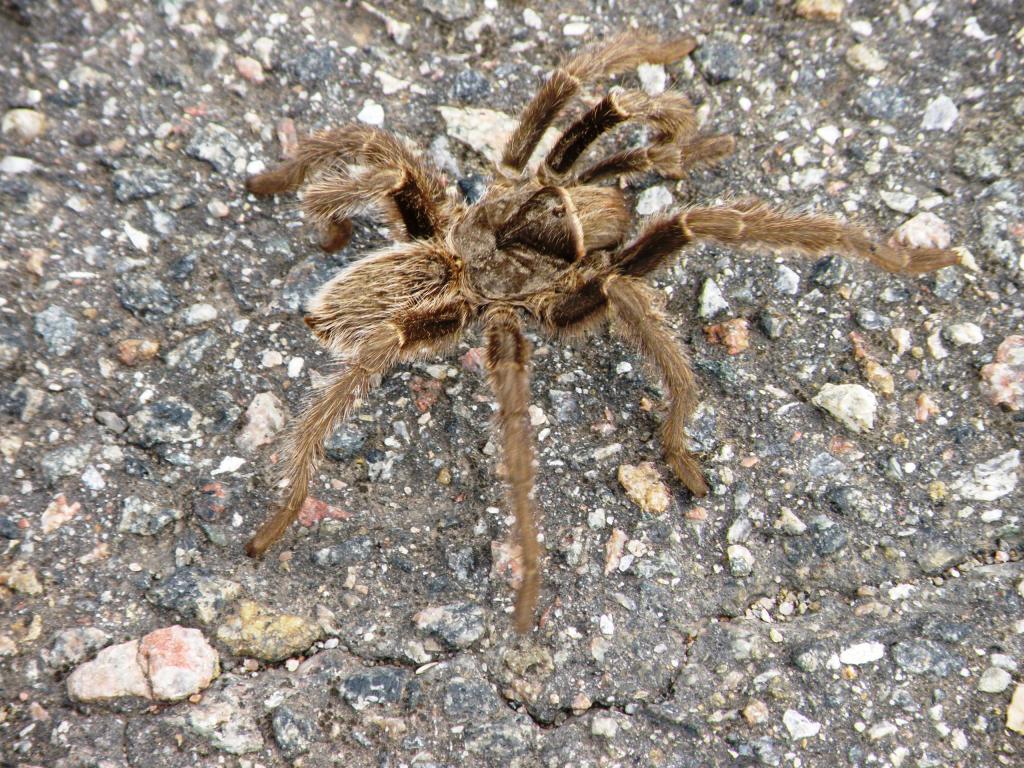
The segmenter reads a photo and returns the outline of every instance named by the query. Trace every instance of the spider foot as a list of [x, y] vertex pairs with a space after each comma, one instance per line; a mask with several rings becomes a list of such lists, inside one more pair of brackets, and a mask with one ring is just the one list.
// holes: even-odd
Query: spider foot
[[694, 495], [700, 497], [706, 496], [709, 490], [698, 460], [691, 454], [687, 452], [666, 454], [665, 458], [666, 462], [672, 469], [678, 478], [690, 491]]

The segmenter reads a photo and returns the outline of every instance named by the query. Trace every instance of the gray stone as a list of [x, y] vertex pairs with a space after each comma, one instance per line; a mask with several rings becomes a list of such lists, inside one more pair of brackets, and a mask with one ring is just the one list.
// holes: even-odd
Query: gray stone
[[175, 186], [179, 182], [174, 174], [163, 168], [146, 166], [125, 167], [114, 172], [112, 179], [112, 184], [115, 197], [118, 201], [124, 203], [153, 197]]
[[76, 627], [58, 631], [45, 659], [48, 667], [54, 671], [61, 672], [84, 661], [109, 643], [111, 638], [108, 633], [96, 627]]
[[698, 315], [703, 319], [708, 320], [729, 309], [729, 305], [722, 293], [718, 285], [714, 280], [709, 278], [704, 283], [700, 294]]
[[131, 496], [124, 499], [122, 503], [122, 513], [118, 528], [119, 532], [126, 532], [141, 535], [154, 535], [175, 520], [180, 519], [183, 515], [182, 510], [162, 506], [135, 496]]
[[123, 307], [141, 319], [153, 319], [171, 314], [179, 304], [165, 284], [157, 278], [143, 273], [126, 273], [115, 282], [115, 292]]
[[44, 339], [51, 354], [60, 357], [66, 356], [76, 347], [78, 336], [78, 322], [59, 305], [51, 305], [35, 317], [34, 326], [36, 333]]
[[457, 603], [442, 606], [427, 608], [417, 614], [413, 619], [420, 630], [427, 631], [450, 647], [456, 649], [467, 648], [483, 636], [485, 629], [484, 621], [485, 615], [483, 610], [479, 605], [471, 603]]
[[956, 655], [948, 651], [938, 643], [932, 640], [922, 639], [900, 641], [892, 647], [892, 656], [897, 666], [910, 674], [922, 675], [929, 674], [939, 677], [946, 677], [957, 672], [963, 665], [963, 660]]
[[840, 256], [829, 256], [815, 263], [811, 275], [811, 281], [818, 285], [826, 287], [834, 287], [842, 283], [846, 276], [849, 268], [847, 262]]
[[172, 444], [190, 442], [199, 438], [198, 426], [201, 420], [200, 415], [188, 404], [173, 397], [165, 400], [152, 402], [143, 406], [127, 419], [130, 428], [129, 437], [135, 442], [143, 447], [151, 447], [161, 444]]
[[401, 701], [410, 677], [409, 671], [401, 668], [386, 666], [380, 666], [353, 674], [340, 681], [337, 694], [344, 699], [356, 710], [362, 710], [373, 704], [386, 706], [396, 704]]
[[743, 55], [740, 49], [731, 42], [718, 38], [711, 38], [695, 51], [692, 56], [701, 73], [710, 84], [715, 85], [735, 79], [742, 73], [744, 68]]
[[218, 172], [224, 174], [233, 172], [237, 174], [244, 172], [248, 157], [248, 153], [236, 135], [222, 126], [215, 123], [207, 123], [196, 131], [186, 149], [186, 153], [191, 157], [208, 162]]
[[236, 582], [212, 575], [200, 569], [192, 567], [179, 567], [166, 578], [153, 585], [146, 594], [146, 598], [153, 604], [165, 609], [174, 611], [181, 620], [186, 621], [196, 620], [203, 624], [211, 624], [220, 616], [226, 613], [231, 604], [241, 593], [241, 585]]
[[427, 11], [434, 14], [449, 23], [470, 18], [475, 14], [475, 0], [419, 0], [419, 4]]
[[906, 99], [898, 88], [890, 86], [878, 86], [869, 88], [861, 93], [855, 100], [856, 106], [868, 117], [881, 120], [894, 120], [904, 115], [908, 110], [908, 104]]
[[44, 455], [40, 463], [44, 476], [51, 485], [56, 483], [62, 478], [78, 474], [85, 466], [88, 461], [91, 451], [91, 446], [86, 443], [77, 443], [64, 446], [48, 452]]
[[271, 724], [275, 740], [286, 757], [293, 759], [308, 752], [320, 734], [315, 720], [309, 716], [288, 705], [282, 705], [275, 709], [271, 718]]

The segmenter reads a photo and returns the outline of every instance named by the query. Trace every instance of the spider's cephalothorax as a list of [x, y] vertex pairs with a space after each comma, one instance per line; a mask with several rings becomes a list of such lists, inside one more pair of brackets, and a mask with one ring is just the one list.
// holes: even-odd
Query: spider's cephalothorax
[[[600, 181], [652, 171], [680, 179], [694, 166], [715, 162], [733, 151], [732, 136], [698, 134], [690, 102], [676, 92], [651, 97], [639, 91], [618, 89], [605, 96], [567, 128], [534, 172], [526, 169], [542, 135], [587, 81], [646, 63], [668, 63], [689, 54], [696, 44], [689, 36], [666, 42], [635, 32], [583, 50], [554, 71], [522, 113], [486, 195], [471, 207], [448, 195], [442, 177], [390, 133], [358, 125], [317, 133], [301, 141], [295, 158], [248, 180], [248, 190], [259, 195], [302, 189], [302, 209], [323, 229], [325, 249], [343, 248], [351, 232], [350, 215], [369, 207], [383, 213], [398, 244], [356, 262], [325, 285], [312, 301], [306, 321], [317, 337], [337, 354], [343, 364], [316, 393], [291, 429], [282, 472], [290, 488], [278, 511], [265, 522], [246, 548], [250, 555], [261, 555], [291, 524], [306, 499], [308, 486], [333, 426], [348, 415], [355, 401], [396, 364], [450, 347], [471, 324], [484, 328], [487, 372], [496, 397], [510, 502], [516, 517], [523, 576], [516, 599], [515, 626], [520, 632], [532, 628], [539, 589], [538, 545], [532, 498], [534, 459], [528, 410], [530, 345], [523, 334], [524, 323], [548, 334], [580, 333], [611, 318], [613, 330], [637, 347], [663, 381], [668, 408], [660, 430], [666, 461], [693, 495], [708, 491], [697, 460], [688, 449], [684, 427], [698, 400], [691, 365], [654, 304], [644, 277], [670, 263], [680, 250], [698, 241], [799, 251], [809, 254], [840, 252], [860, 256], [891, 272], [920, 273], [958, 262], [954, 251], [882, 245], [858, 228], [823, 216], [788, 213], [751, 200], [713, 207], [691, 207], [654, 220], [629, 241], [630, 219], [618, 188], [597, 186]], [[627, 120], [648, 125], [650, 143], [613, 154], [588, 166], [579, 162], [587, 148], [606, 131]]]

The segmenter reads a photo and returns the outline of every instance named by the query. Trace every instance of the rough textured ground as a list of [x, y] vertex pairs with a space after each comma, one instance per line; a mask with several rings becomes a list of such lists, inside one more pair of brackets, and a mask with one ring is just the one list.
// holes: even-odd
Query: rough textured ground
[[[0, 752], [5, 766], [393, 766], [1022, 765], [1024, 735], [1006, 728], [1011, 698], [1024, 668], [1020, 473], [1021, 411], [994, 404], [981, 376], [1006, 337], [1021, 333], [1024, 240], [1022, 6], [1015, 2], [852, 0], [833, 21], [780, 1], [602, 3], [428, 0], [412, 3], [73, 0], [0, 5], [0, 97], [5, 117], [0, 174], [0, 654]], [[746, 194], [844, 215], [886, 233], [925, 211], [925, 233], [970, 248], [979, 269], [895, 279], [862, 264], [695, 248], [657, 282], [701, 375], [704, 404], [691, 429], [714, 490], [697, 504], [658, 462], [659, 391], [634, 354], [605, 335], [570, 346], [535, 337], [534, 382], [546, 563], [542, 627], [524, 640], [510, 634], [511, 589], [499, 568], [509, 530], [489, 425], [493, 405], [468, 339], [449, 360], [410, 366], [389, 377], [335, 437], [313, 494], [323, 503], [261, 563], [245, 559], [241, 546], [268, 509], [274, 449], [245, 414], [254, 401], [272, 431], [329, 363], [301, 322], [301, 302], [325, 277], [387, 239], [373, 222], [360, 220], [354, 243], [333, 258], [322, 255], [290, 202], [257, 201], [243, 193], [244, 176], [279, 158], [291, 132], [375, 118], [425, 147], [470, 192], [488, 163], [457, 140], [470, 106], [515, 113], [559, 55], [630, 24], [697, 34], [703, 48], [666, 74], [699, 104], [707, 128], [738, 135], [736, 157], [681, 184], [642, 178], [627, 194], [675, 204]], [[133, 697], [72, 702], [65, 679], [100, 650], [175, 624], [199, 628], [220, 654], [220, 676], [203, 692], [176, 704]], [[891, 373], [892, 395], [879, 394], [873, 428], [855, 434], [811, 402], [827, 383], [887, 388], [855, 346]], [[644, 512], [618, 482], [619, 465], [655, 461], [671, 497], [665, 513]], [[711, 343], [702, 327], [735, 317], [747, 320], [747, 348]], [[729, 305], [710, 320], [697, 315], [709, 279]]]

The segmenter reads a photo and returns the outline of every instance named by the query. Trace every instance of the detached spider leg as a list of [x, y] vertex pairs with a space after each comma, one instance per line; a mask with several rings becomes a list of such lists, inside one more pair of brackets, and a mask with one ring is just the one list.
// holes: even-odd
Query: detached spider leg
[[539, 590], [538, 542], [532, 493], [534, 482], [534, 460], [533, 439], [528, 410], [529, 400], [529, 372], [530, 345], [523, 335], [521, 321], [512, 309], [500, 309], [490, 313], [485, 320], [486, 362], [488, 376], [499, 405], [498, 422], [502, 438], [504, 462], [506, 467], [510, 502], [516, 519], [517, 537], [520, 546], [523, 577], [516, 596], [514, 623], [518, 632], [525, 633], [532, 629]]
[[546, 130], [577, 93], [584, 82], [625, 70], [643, 63], [670, 63], [686, 56], [696, 47], [696, 40], [689, 35], [665, 42], [650, 33], [631, 32], [585, 49], [554, 71], [538, 92], [521, 113], [519, 124], [505, 146], [501, 159], [501, 167], [516, 175], [522, 172]]

